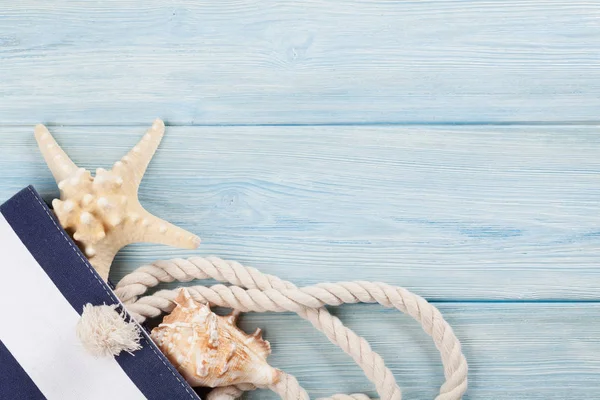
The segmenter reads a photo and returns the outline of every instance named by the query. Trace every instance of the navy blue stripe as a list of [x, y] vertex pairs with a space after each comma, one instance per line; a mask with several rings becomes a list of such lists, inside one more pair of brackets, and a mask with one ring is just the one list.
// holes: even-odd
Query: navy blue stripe
[[0, 340], [0, 398], [7, 398], [3, 396], [10, 393], [10, 399], [17, 400], [46, 400], [46, 398], [26, 372], [22, 368], [18, 362]]
[[[67, 234], [60, 226], [52, 213], [35, 190], [30, 186], [20, 192], [0, 207], [0, 211], [32, 255], [68, 301], [78, 313], [81, 313], [85, 304], [90, 303], [94, 305], [109, 304], [119, 304], [118, 300], [108, 285], [102, 280]], [[149, 399], [189, 399], [199, 400], [197, 395], [144, 332], [142, 340], [143, 348], [132, 355], [123, 353], [115, 358], [119, 364], [144, 395]]]

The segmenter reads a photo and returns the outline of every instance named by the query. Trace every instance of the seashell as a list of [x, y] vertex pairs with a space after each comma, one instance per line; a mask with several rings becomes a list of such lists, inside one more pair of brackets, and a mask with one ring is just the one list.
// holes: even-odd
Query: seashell
[[98, 167], [94, 178], [87, 169], [77, 167], [56, 142], [45, 126], [37, 125], [35, 129], [35, 135], [41, 151], [60, 188], [60, 199], [55, 199], [52, 203], [56, 215], [61, 225], [70, 233], [89, 259], [91, 264], [106, 281], [108, 277], [110, 266], [117, 252], [126, 245], [137, 242], [151, 242], [191, 249], [198, 247], [200, 239], [196, 236], [151, 214], [143, 208], [138, 199], [138, 188], [148, 165], [164, 134], [164, 123], [157, 119], [138, 144], [109, 171]]
[[151, 331], [151, 337], [171, 362], [192, 386], [217, 387], [249, 383], [262, 388], [279, 382], [281, 372], [268, 364], [266, 360], [271, 351], [269, 342], [262, 339], [260, 328], [252, 335], [248, 335], [236, 326], [237, 313], [227, 316], [219, 316], [211, 311], [208, 305], [195, 302], [186, 289], [182, 289], [175, 301], [176, 306], [172, 313], [164, 318], [162, 323]]

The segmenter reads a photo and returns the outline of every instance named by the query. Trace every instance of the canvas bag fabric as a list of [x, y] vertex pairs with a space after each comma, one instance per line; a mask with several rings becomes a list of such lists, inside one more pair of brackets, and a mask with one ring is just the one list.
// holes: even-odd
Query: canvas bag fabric
[[113, 358], [96, 358], [86, 353], [75, 334], [75, 327], [85, 304], [118, 304], [121, 311], [120, 303], [109, 285], [101, 279], [75, 244], [63, 229], [38, 193], [31, 187], [27, 187], [0, 206], [0, 253], [2, 257], [0, 285], [0, 300], [5, 306], [0, 325], [0, 399], [26, 400], [141, 399], [200, 399], [150, 339], [146, 330], [142, 328], [142, 349], [131, 354], [125, 352]]

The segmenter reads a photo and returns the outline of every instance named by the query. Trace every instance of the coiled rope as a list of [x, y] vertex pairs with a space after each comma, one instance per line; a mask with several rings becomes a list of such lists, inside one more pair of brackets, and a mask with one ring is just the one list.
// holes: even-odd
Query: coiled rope
[[[446, 381], [441, 387], [436, 400], [460, 400], [467, 387], [467, 362], [461, 351], [461, 346], [452, 329], [435, 307], [422, 298], [405, 289], [378, 282], [357, 281], [353, 282], [326, 283], [300, 288], [275, 276], [264, 274], [252, 267], [246, 267], [234, 261], [228, 261], [215, 257], [204, 258], [194, 257], [187, 259], [161, 260], [139, 268], [123, 278], [118, 284], [115, 291], [128, 310], [140, 323], [150, 318], [172, 311], [178, 290], [161, 290], [151, 295], [144, 296], [148, 289], [162, 282], [189, 282], [193, 280], [213, 279], [231, 285], [193, 286], [186, 288], [196, 301], [234, 309], [241, 312], [295, 312], [325, 334], [331, 342], [345, 351], [362, 369], [370, 381], [374, 383], [381, 400], [402, 400], [401, 391], [392, 373], [386, 366], [381, 356], [372, 350], [367, 341], [348, 328], [336, 317], [330, 314], [325, 307], [359, 303], [378, 303], [386, 307], [392, 307], [413, 317], [432, 338], [441, 355]], [[293, 376], [283, 373], [281, 381], [269, 388], [285, 400], [309, 400], [308, 395]], [[232, 400], [241, 396], [244, 391], [254, 389], [253, 385], [240, 385], [215, 389], [208, 395], [208, 400]], [[367, 396], [360, 394], [346, 395], [338, 394], [321, 400], [371, 400]]]

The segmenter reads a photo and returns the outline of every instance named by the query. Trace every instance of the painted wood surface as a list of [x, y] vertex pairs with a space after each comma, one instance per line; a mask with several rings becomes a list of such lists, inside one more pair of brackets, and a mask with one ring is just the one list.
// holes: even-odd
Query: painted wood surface
[[[600, 304], [587, 305], [573, 304], [473, 304], [455, 303], [437, 305], [462, 341], [464, 354], [470, 362], [469, 390], [463, 399], [534, 400], [597, 399], [600, 394], [600, 359], [600, 325], [591, 321], [600, 319]], [[246, 316], [242, 326], [249, 331], [259, 325], [266, 328], [265, 337], [272, 341], [274, 352], [272, 362], [280, 368], [294, 373], [313, 399], [338, 393], [364, 392], [376, 397], [373, 387], [346, 355], [331, 344], [307, 322], [294, 315], [255, 314]], [[349, 326], [367, 339], [376, 351], [381, 353], [403, 389], [404, 399], [432, 399], [443, 382], [443, 372], [438, 353], [430, 339], [412, 319], [397, 312], [370, 305], [344, 307], [334, 312]], [[265, 391], [260, 391], [247, 396], [254, 400], [279, 398]]]
[[[597, 127], [380, 127], [168, 127], [165, 139], [142, 184], [140, 198], [148, 210], [198, 234], [203, 240], [199, 253], [234, 259], [301, 284], [349, 279], [385, 281], [404, 286], [434, 300], [517, 299], [600, 299], [600, 276], [597, 263], [600, 255], [600, 180], [599, 133]], [[59, 192], [37, 149], [30, 127], [0, 129], [1, 197], [5, 198], [30, 181], [50, 200]], [[92, 169], [109, 166], [131, 148], [144, 133], [145, 127], [64, 127], [51, 130], [77, 164]], [[115, 281], [141, 263], [188, 253], [165, 246], [130, 246], [119, 257], [112, 277]]]
[[587, 0], [433, 1], [389, 1], [367, 0], [312, 1], [236, 0], [214, 1], [114, 0], [91, 2], [86, 0], [45, 2], [27, 0], [0, 3], [0, 99], [0, 124], [49, 122], [59, 124], [142, 124], [160, 115], [173, 124], [214, 124], [415, 123], [474, 122], [599, 121], [600, 97], [600, 2]]
[[[167, 135], [141, 186], [141, 201], [149, 210], [199, 234], [204, 241], [197, 253], [150, 245], [130, 246], [119, 254], [111, 278], [116, 281], [144, 261], [196, 254], [234, 259], [302, 285], [339, 280], [381, 280], [411, 289], [437, 304], [462, 341], [470, 366], [470, 387], [466, 399], [600, 399], [600, 211], [600, 2], [579, 0], [439, 1], [352, 0], [287, 2], [247, 0], [203, 1], [126, 0], [41, 2], [0, 2], [0, 202], [31, 182], [49, 201], [58, 191], [33, 142], [33, 124], [45, 122], [76, 163], [87, 168], [106, 167], [123, 155], [157, 116], [167, 120]], [[298, 377], [313, 397], [374, 390], [349, 358], [294, 315], [247, 315], [242, 324], [248, 329], [263, 325], [274, 347], [273, 363]], [[432, 399], [443, 379], [439, 358], [431, 341], [410, 318], [370, 305], [332, 310], [381, 352], [403, 387], [406, 399]], [[249, 399], [275, 399], [265, 391], [247, 395]]]

